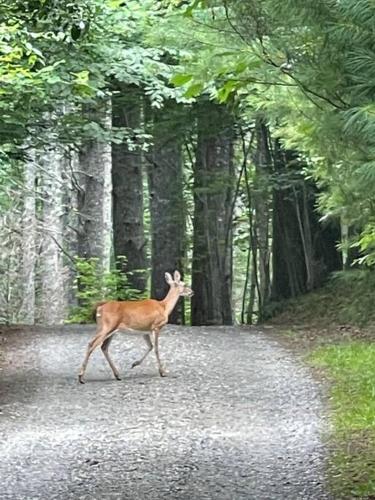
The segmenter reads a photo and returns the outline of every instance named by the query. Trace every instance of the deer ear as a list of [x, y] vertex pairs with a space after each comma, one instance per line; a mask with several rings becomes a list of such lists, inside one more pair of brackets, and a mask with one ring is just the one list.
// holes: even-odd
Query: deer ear
[[166, 272], [165, 275], [165, 279], [167, 283], [167, 284], [171, 285], [173, 282], [173, 281], [172, 277], [170, 273]]
[[178, 283], [179, 281], [180, 283], [181, 277], [181, 276], [179, 272], [180, 271], [175, 270], [174, 275], [174, 281]]

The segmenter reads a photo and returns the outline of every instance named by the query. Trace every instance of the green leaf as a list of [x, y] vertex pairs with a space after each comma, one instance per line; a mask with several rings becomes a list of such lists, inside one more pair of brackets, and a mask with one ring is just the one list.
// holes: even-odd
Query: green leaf
[[110, 0], [108, 3], [109, 7], [112, 9], [117, 9], [122, 6], [126, 3], [124, 0]]
[[243, 61], [239, 63], [238, 63], [235, 69], [235, 71], [237, 74], [241, 73], [247, 69], [248, 67], [248, 66], [247, 62]]
[[200, 4], [204, 5], [205, 2], [202, 0], [195, 0], [192, 5], [191, 5], [185, 10], [184, 15], [186, 17], [191, 17], [193, 16], [193, 12]]
[[72, 74], [75, 78], [76, 83], [79, 84], [88, 84], [89, 78], [89, 72], [86, 70], [84, 70], [77, 73], [72, 73]]
[[178, 87], [178, 86], [182, 86], [188, 82], [192, 79], [193, 75], [189, 74], [176, 74], [171, 78], [170, 82], [174, 85]]
[[218, 92], [218, 98], [219, 102], [223, 103], [227, 101], [229, 95], [237, 88], [238, 84], [238, 82], [234, 80], [228, 80], [224, 85]]
[[201, 83], [196, 83], [192, 85], [191, 85], [184, 94], [184, 96], [188, 98], [195, 97], [201, 93], [204, 87], [205, 86]]

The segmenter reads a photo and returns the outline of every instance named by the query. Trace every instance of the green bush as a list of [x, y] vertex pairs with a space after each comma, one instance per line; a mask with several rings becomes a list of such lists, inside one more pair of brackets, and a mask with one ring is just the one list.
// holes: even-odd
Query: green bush
[[71, 308], [67, 323], [89, 323], [93, 321], [93, 310], [96, 303], [105, 300], [125, 300], [138, 299], [143, 297], [140, 291], [131, 287], [129, 283], [128, 275], [120, 271], [124, 261], [125, 257], [119, 258], [117, 262], [118, 265], [108, 272], [103, 271], [99, 263], [99, 259], [95, 258], [86, 259], [77, 257], [75, 260], [75, 265], [77, 273], [74, 282], [75, 296], [79, 305]]

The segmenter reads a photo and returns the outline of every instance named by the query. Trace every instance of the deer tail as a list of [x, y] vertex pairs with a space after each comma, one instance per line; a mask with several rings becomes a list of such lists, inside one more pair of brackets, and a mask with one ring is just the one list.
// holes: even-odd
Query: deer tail
[[97, 311], [98, 307], [99, 307], [105, 304], [108, 301], [103, 301], [95, 303], [92, 309], [92, 318], [94, 322], [96, 322], [98, 315], [97, 316]]

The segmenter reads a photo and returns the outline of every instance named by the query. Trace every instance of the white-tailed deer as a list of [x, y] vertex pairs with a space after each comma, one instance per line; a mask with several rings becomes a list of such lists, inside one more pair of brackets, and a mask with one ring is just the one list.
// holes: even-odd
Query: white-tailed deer
[[[81, 367], [78, 378], [80, 383], [84, 383], [83, 379], [89, 358], [93, 351], [99, 346], [101, 346], [102, 351], [111, 368], [116, 379], [120, 380], [119, 373], [113, 362], [109, 356], [108, 350], [113, 334], [118, 330], [128, 330], [138, 332], [151, 332], [142, 335], [146, 342], [148, 349], [144, 355], [137, 361], [132, 364], [132, 368], [141, 364], [154, 347], [160, 375], [162, 377], [166, 376], [166, 372], [162, 366], [159, 355], [159, 336], [161, 328], [168, 322], [168, 318], [175, 306], [180, 296], [192, 296], [194, 292], [183, 283], [179, 272], [175, 270], [173, 279], [169, 273], [165, 273], [165, 278], [170, 288], [166, 297], [161, 301], [150, 299], [134, 301], [109, 301], [98, 304], [96, 308], [96, 318], [98, 327], [96, 334], [89, 343], [84, 361]], [[154, 346], [151, 339], [152, 334], [154, 337]]]

